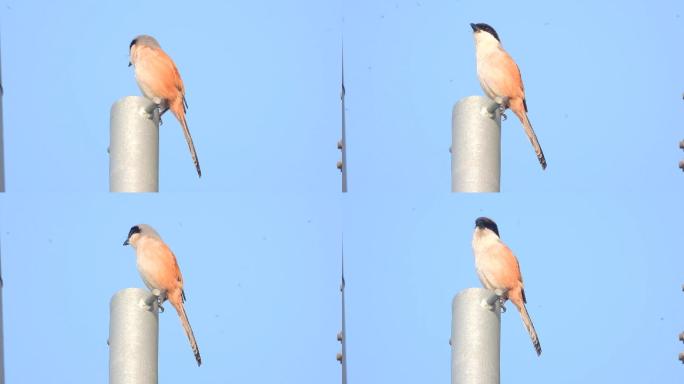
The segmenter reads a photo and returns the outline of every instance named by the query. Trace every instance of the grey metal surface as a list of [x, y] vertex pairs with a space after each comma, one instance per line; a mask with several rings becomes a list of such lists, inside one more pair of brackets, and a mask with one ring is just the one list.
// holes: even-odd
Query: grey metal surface
[[460, 100], [454, 105], [452, 113], [452, 192], [500, 192], [501, 143], [501, 116], [496, 103], [486, 97], [476, 96], [470, 96]]
[[129, 383], [144, 384], [156, 384], [158, 380], [158, 308], [156, 302], [156, 297], [146, 290], [138, 288], [127, 288], [116, 293], [112, 298], [110, 303], [109, 358], [109, 384], [125, 384]]
[[140, 96], [127, 96], [114, 103], [111, 109], [110, 120], [110, 166], [109, 170], [110, 184], [110, 192], [158, 192], [159, 144], [159, 118], [156, 106], [151, 100]]
[[342, 153], [342, 160], [337, 162], [337, 167], [342, 173], [342, 193], [347, 193], [347, 133], [346, 135], [347, 126], [344, 107], [344, 96], [346, 92], [344, 85], [344, 40], [342, 43], [342, 78], [340, 82], [340, 97], [342, 108], [342, 138], [337, 143], [337, 147]]
[[[679, 360], [684, 364], [684, 352], [680, 352], [678, 356]], [[681, 332], [679, 335], [679, 341], [680, 341], [684, 342], [684, 332]], [[679, 144], [683, 146], [681, 147], [684, 147], [684, 142], [683, 142]], [[683, 284], [682, 289], [684, 292], [684, 286]]]
[[341, 279], [340, 289], [341, 293], [341, 311], [342, 317], [341, 322], [342, 328], [340, 334], [338, 338], [341, 343], [342, 350], [341, 355], [341, 361], [342, 371], [341, 384], [347, 384], [347, 361], [346, 338], [346, 320], [345, 299], [344, 292], [345, 288], [344, 267], [344, 258], [343, 243], [342, 245], [342, 256]]
[[452, 312], [451, 349], [452, 353], [451, 384], [498, 384], [500, 379], [500, 305], [498, 300], [494, 300], [494, 307], [489, 307], [488, 300], [491, 304], [494, 292], [483, 288], [468, 288], [458, 293], [454, 298], [452, 304]]
[[346, 128], [345, 105], [345, 99], [346, 91], [344, 81], [344, 54], [342, 49], [342, 62], [341, 66], [342, 70], [341, 79], [341, 112], [342, 116], [341, 129], [341, 139], [339, 143], [338, 142], [338, 147], [341, 151], [341, 161], [339, 167], [341, 171], [342, 175], [342, 192], [345, 193], [347, 192], [347, 170], [346, 147]]

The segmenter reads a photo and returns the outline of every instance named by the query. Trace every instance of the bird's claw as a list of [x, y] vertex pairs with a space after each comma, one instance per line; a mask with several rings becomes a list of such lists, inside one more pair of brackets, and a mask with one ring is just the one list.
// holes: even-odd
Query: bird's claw
[[508, 98], [506, 98], [500, 99], [498, 97], [496, 101], [499, 105], [498, 109], [501, 116], [504, 121], [507, 119], [507, 115], [505, 113], [506, 109], [509, 107]]
[[507, 312], [506, 311], [505, 303], [507, 299], [505, 296], [501, 295], [500, 294], [498, 299], [500, 304], [502, 314], [503, 313]]
[[159, 313], [163, 313], [164, 311], [164, 307], [162, 306], [164, 299], [160, 296], [157, 297], [157, 302], [159, 310]]
[[162, 106], [159, 104], [158, 103], [157, 107], [159, 123], [160, 127], [163, 124], [162, 115], [164, 112], [164, 110], [162, 110]]

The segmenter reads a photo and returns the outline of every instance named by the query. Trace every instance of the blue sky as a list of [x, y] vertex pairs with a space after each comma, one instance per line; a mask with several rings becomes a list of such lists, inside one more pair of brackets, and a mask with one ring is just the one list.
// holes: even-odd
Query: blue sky
[[[89, 383], [107, 381], [108, 299], [121, 288], [142, 286], [131, 249], [121, 246], [131, 225], [142, 222], [153, 225], [176, 253], [185, 278], [188, 312], [205, 364], [198, 369], [173, 309], [160, 315], [160, 382], [248, 382], [325, 383], [339, 380], [338, 350], [340, 245], [343, 232], [346, 259], [349, 383], [408, 382], [450, 382], [451, 298], [462, 289], [479, 285], [469, 244], [476, 216], [487, 215], [498, 221], [502, 237], [519, 257], [531, 313], [544, 351], [538, 359], [513, 306], [502, 317], [501, 371], [505, 382], [681, 382], [682, 368], [676, 356], [684, 347], [676, 336], [684, 330], [681, 243], [684, 177], [676, 164], [684, 155], [678, 147], [682, 134], [684, 3], [672, 1], [638, 2], [507, 3], [411, 1], [380, 2], [211, 2], [191, 6], [184, 2], [142, 3], [3, 1], [0, 6], [6, 183], [8, 192], [0, 196], [0, 249], [2, 256], [6, 382]], [[450, 194], [451, 106], [462, 97], [482, 93], [477, 80], [470, 22], [491, 23], [522, 70], [531, 118], [549, 163], [543, 173], [517, 120], [511, 114], [502, 129], [502, 193], [481, 195]], [[107, 193], [109, 108], [119, 97], [140, 94], [127, 58], [129, 41], [140, 33], [153, 34], [177, 63], [187, 89], [188, 119], [204, 174], [198, 181], [178, 123], [168, 115], [161, 129], [160, 194], [116, 195]], [[344, 33], [350, 194], [341, 196], [338, 170], [340, 41]]]

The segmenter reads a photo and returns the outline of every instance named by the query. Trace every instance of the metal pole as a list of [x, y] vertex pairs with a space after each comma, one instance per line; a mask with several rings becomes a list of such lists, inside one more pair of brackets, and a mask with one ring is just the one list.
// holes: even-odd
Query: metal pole
[[347, 171], [346, 148], [346, 129], [345, 106], [345, 97], [346, 91], [344, 83], [344, 64], [343, 47], [341, 56], [342, 60], [341, 69], [342, 67], [341, 80], [341, 127], [341, 139], [338, 143], [338, 147], [341, 151], [341, 160], [337, 164], [337, 168], [341, 170], [342, 176], [342, 192], [345, 193], [347, 192]]
[[501, 142], [500, 136], [501, 128], [501, 114], [499, 110], [499, 104], [485, 97], [477, 96], [472, 96], [461, 99], [454, 105], [452, 113], [452, 192], [500, 192]]
[[5, 192], [5, 177], [4, 158], [3, 123], [3, 118], [2, 99], [4, 96], [4, 89], [2, 84], [1, 71], [1, 64], [0, 67], [0, 192]]
[[341, 353], [337, 353], [337, 359], [341, 364], [342, 369], [341, 384], [347, 384], [347, 365], [346, 342], [346, 317], [345, 304], [344, 291], [345, 287], [344, 270], [344, 262], [343, 243], [342, 246], [342, 258], [341, 281], [340, 287], [341, 295], [341, 312], [342, 316], [341, 323], [341, 332], [337, 336], [338, 341], [340, 342], [342, 348]]
[[157, 384], [158, 380], [158, 314], [157, 297], [148, 291], [140, 288], [127, 288], [116, 293], [112, 298], [110, 304], [110, 328], [108, 344], [110, 348], [109, 363], [109, 384], [117, 384], [133, 383], [140, 384]]
[[452, 352], [451, 384], [500, 384], [500, 311], [499, 296], [492, 291], [481, 288], [469, 288], [458, 293], [454, 298], [452, 304], [452, 330], [450, 343]]
[[[678, 356], [679, 360], [684, 364], [684, 352], [680, 352]], [[683, 342], [684, 342], [684, 332], [683, 332], [679, 334], [679, 340]], [[684, 285], [682, 285], [682, 289], [684, 292]]]
[[129, 96], [121, 99], [112, 105], [110, 116], [110, 167], [109, 171], [110, 183], [110, 192], [158, 192], [159, 144], [159, 118], [157, 105], [148, 98], [137, 96]]

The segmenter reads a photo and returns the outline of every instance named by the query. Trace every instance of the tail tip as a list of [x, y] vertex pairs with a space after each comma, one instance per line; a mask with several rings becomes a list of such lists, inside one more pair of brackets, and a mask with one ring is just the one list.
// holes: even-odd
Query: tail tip
[[547, 167], [547, 163], [544, 157], [543, 156], [539, 156], [538, 159], [540, 164], [542, 168], [542, 170], [545, 170]]

